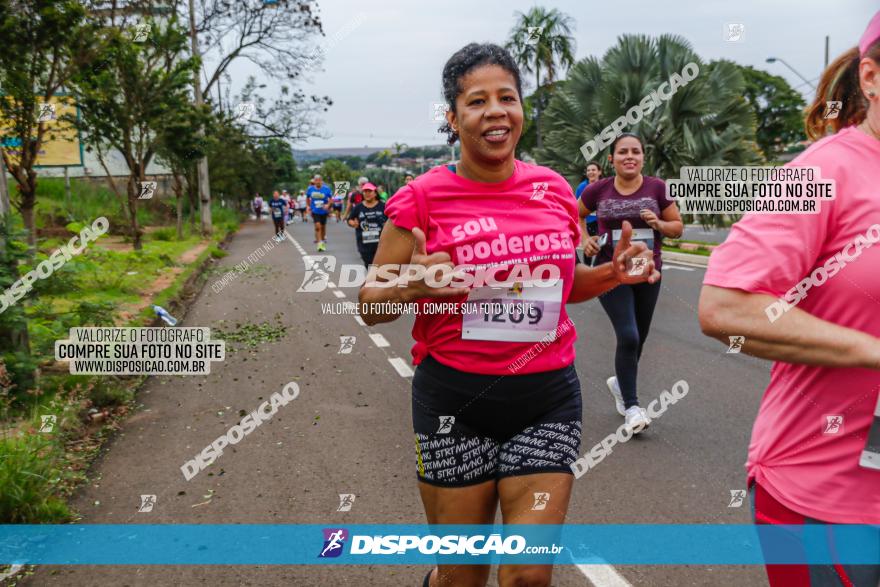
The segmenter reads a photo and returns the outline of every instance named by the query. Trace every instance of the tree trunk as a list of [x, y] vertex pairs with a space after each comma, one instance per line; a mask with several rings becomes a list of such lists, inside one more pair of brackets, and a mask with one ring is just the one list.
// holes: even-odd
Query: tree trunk
[[133, 248], [136, 252], [142, 250], [141, 230], [138, 224], [137, 213], [137, 200], [138, 192], [136, 182], [138, 176], [130, 174], [127, 188], [129, 221], [131, 233], [133, 240]]
[[183, 193], [182, 177], [178, 174], [173, 174], [173, 188], [176, 198], [176, 222], [177, 240], [183, 240]]
[[196, 231], [196, 215], [199, 209], [197, 189], [197, 181], [195, 173], [191, 171], [190, 175], [188, 176], [187, 187], [187, 192], [189, 199], [189, 213], [190, 225], [194, 235]]
[[36, 190], [36, 181], [31, 180], [22, 185], [18, 185], [21, 196], [21, 201], [20, 208], [22, 215], [24, 226], [27, 231], [27, 239], [29, 255], [32, 259], [35, 254], [37, 238], [36, 240], [35, 210]]

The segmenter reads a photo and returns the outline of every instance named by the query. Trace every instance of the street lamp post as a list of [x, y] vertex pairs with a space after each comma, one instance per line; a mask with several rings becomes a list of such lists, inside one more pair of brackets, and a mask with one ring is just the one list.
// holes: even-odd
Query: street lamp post
[[799, 77], [806, 83], [811, 85], [815, 90], [817, 86], [812, 82], [808, 80], [784, 60], [780, 58], [776, 57], [768, 57], [766, 60], [767, 63], [773, 63], [778, 61], [787, 67], [794, 73]]

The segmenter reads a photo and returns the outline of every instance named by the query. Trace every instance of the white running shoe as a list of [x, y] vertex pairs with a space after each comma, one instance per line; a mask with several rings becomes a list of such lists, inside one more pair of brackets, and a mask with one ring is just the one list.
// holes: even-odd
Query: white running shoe
[[638, 406], [633, 406], [625, 410], [625, 427], [633, 434], [637, 434], [641, 432], [649, 426], [649, 421], [646, 413], [644, 409]]
[[622, 416], [626, 416], [625, 404], [623, 400], [617, 377], [613, 376], [608, 378], [606, 382], [611, 394], [615, 400], [617, 412]]

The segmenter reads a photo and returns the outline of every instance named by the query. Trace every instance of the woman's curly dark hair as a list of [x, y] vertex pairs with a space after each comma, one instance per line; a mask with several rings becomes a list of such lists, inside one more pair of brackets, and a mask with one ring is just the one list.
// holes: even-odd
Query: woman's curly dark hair
[[[453, 54], [446, 63], [443, 69], [442, 80], [444, 97], [450, 110], [455, 111], [456, 98], [461, 93], [460, 80], [474, 69], [486, 65], [498, 65], [514, 77], [518, 94], [522, 100], [522, 83], [519, 69], [515, 61], [506, 49], [497, 45], [489, 43], [470, 43]], [[447, 135], [447, 143], [452, 146], [459, 138], [458, 134], [447, 121], [438, 131]]]

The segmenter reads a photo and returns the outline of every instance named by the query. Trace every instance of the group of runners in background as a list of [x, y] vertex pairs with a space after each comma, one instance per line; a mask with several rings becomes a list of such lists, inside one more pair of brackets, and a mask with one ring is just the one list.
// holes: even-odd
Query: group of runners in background
[[[264, 209], [268, 206], [268, 212], [273, 222], [273, 233], [277, 239], [284, 239], [284, 226], [293, 222], [308, 222], [308, 217], [312, 218], [315, 234], [314, 244], [319, 252], [326, 252], [326, 223], [331, 216], [338, 222], [344, 221], [355, 230], [355, 240], [358, 251], [367, 267], [372, 264], [382, 228], [387, 218], [384, 213], [384, 205], [389, 196], [384, 186], [371, 183], [366, 177], [360, 177], [355, 188], [350, 191], [330, 188], [321, 175], [315, 175], [307, 188], [294, 197], [286, 190], [274, 191], [270, 200], [266, 203], [258, 193], [250, 203], [256, 219], [261, 220]], [[407, 184], [415, 178], [412, 174], [407, 174], [404, 179]]]

